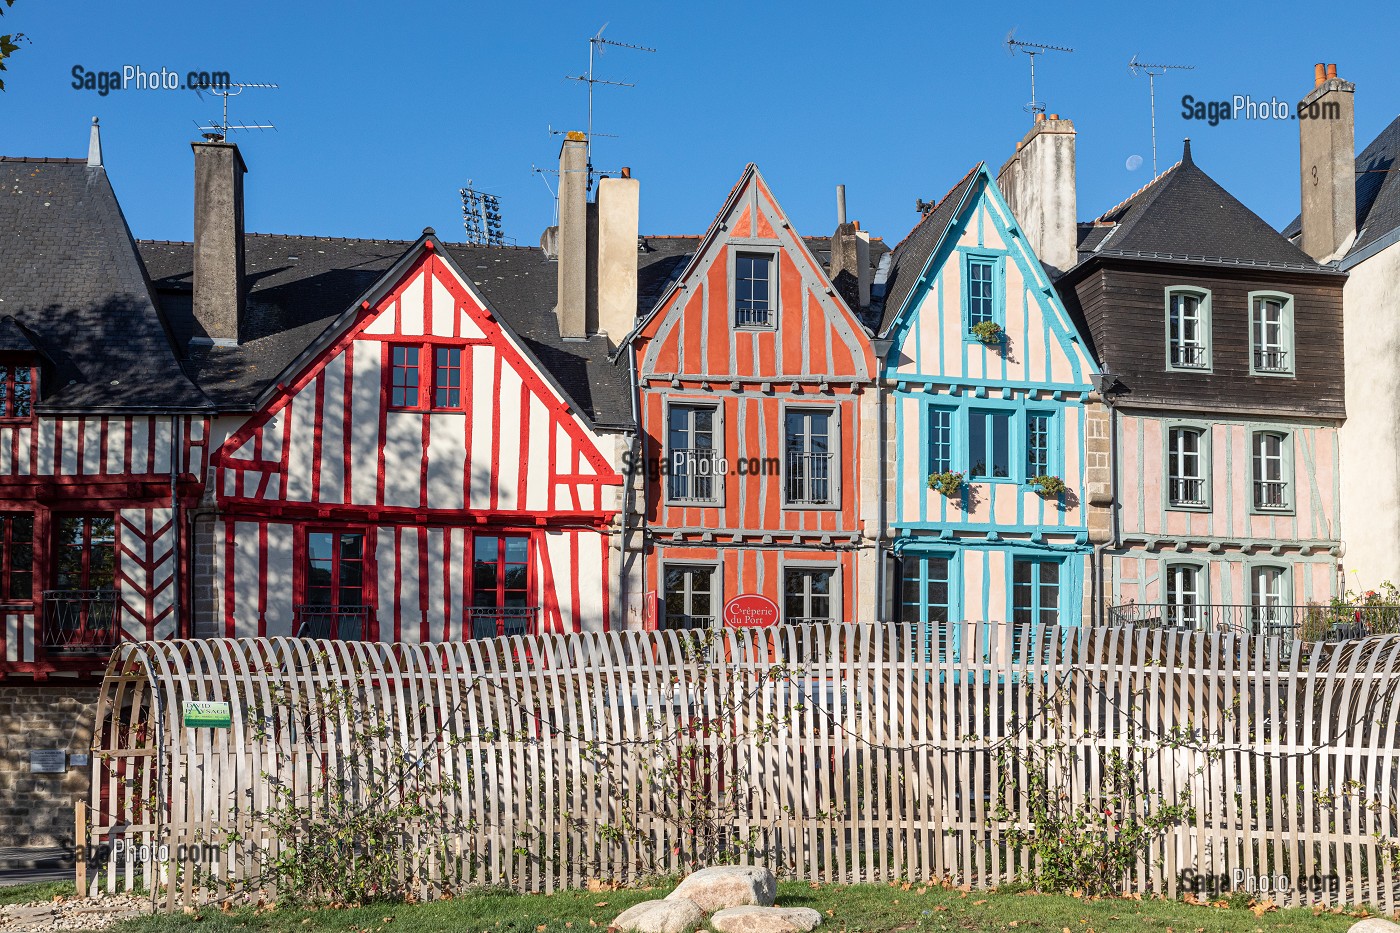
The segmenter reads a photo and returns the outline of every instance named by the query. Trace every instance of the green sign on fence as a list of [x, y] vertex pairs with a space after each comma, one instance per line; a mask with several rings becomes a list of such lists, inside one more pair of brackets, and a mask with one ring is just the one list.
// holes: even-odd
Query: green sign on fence
[[205, 728], [228, 728], [231, 724], [230, 704], [226, 702], [202, 701], [185, 701], [183, 705], [183, 722], [186, 727]]

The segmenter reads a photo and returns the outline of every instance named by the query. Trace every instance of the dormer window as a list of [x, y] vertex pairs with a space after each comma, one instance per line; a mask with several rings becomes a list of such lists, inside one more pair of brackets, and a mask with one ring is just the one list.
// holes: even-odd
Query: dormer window
[[1211, 331], [1210, 308], [1210, 293], [1202, 289], [1186, 288], [1169, 288], [1167, 294], [1167, 368], [1171, 370], [1206, 371], [1211, 369], [1210, 335]]
[[32, 420], [35, 389], [37, 382], [36, 368], [32, 360], [16, 359], [0, 360], [0, 422], [28, 422]]

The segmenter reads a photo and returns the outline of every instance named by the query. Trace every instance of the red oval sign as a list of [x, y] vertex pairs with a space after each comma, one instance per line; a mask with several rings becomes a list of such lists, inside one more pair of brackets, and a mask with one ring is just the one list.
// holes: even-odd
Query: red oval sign
[[728, 601], [724, 607], [723, 618], [725, 625], [732, 627], [764, 627], [774, 625], [778, 622], [779, 612], [777, 605], [767, 597], [756, 594], [741, 594]]

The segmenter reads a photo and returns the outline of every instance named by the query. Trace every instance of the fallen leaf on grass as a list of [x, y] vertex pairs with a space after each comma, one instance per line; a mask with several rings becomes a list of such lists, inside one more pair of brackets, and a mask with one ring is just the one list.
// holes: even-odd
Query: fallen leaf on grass
[[947, 912], [950, 908], [945, 905], [939, 905], [934, 907], [934, 911], [943, 912]]
[[989, 902], [985, 899], [981, 899], [983, 900], [978, 900], [973, 902], [974, 906], [979, 906], [984, 905]]
[[1266, 913], [1277, 910], [1277, 905], [1270, 899], [1266, 898], [1264, 901], [1255, 903], [1250, 908], [1256, 917], [1261, 917]]
[[916, 892], [917, 894], [922, 895], [926, 893], [928, 889], [927, 885], [917, 889]]
[[596, 908], [606, 907], [609, 903], [606, 901], [602, 901], [600, 902], [596, 902], [593, 906]]
[[829, 917], [834, 917], [834, 910], [832, 909], [828, 909], [825, 914]]

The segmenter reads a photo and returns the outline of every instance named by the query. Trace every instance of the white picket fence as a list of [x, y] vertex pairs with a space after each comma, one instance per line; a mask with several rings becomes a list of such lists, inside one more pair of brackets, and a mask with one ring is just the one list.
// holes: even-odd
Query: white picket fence
[[[1400, 635], [1336, 645], [1286, 644], [1274, 639], [1129, 628], [1021, 630], [1002, 625], [962, 624], [943, 632], [894, 624], [524, 637], [415, 646], [287, 639], [165, 641], [125, 645], [114, 654], [104, 685], [94, 740], [91, 843], [124, 841], [105, 871], [109, 890], [146, 886], [171, 908], [225, 894], [188, 863], [220, 848], [217, 874], [225, 883], [258, 878], [257, 849], [223, 844], [231, 830], [273, 851], [263, 820], [275, 781], [304, 797], [327, 777], [352, 772], [356, 715], [331, 700], [348, 690], [390, 728], [383, 749], [399, 748], [451, 789], [435, 801], [444, 826], [454, 826], [448, 857], [414, 846], [402, 869], [428, 897], [442, 881], [503, 883], [533, 892], [689, 870], [697, 862], [727, 857], [765, 862], [790, 876], [824, 882], [942, 879], [984, 887], [1023, 877], [1031, 856], [1006, 838], [1012, 827], [1030, 825], [1026, 758], [1049, 747], [1061, 763], [1051, 778], [1077, 804], [1095, 801], [1110, 754], [1135, 754], [1134, 781], [1145, 800], [1172, 802], [1188, 791], [1195, 816], [1158, 837], [1124, 881], [1129, 888], [1175, 895], [1197, 878], [1281, 886], [1278, 903], [1367, 903], [1388, 912], [1396, 907], [1397, 712], [1393, 694], [1400, 681]], [[185, 728], [180, 714], [185, 700], [228, 701], [231, 729]], [[324, 727], [308, 730], [281, 716], [289, 704], [320, 712]], [[395, 789], [360, 785], [354, 791], [365, 806]], [[128, 857], [145, 844], [171, 861]]]

